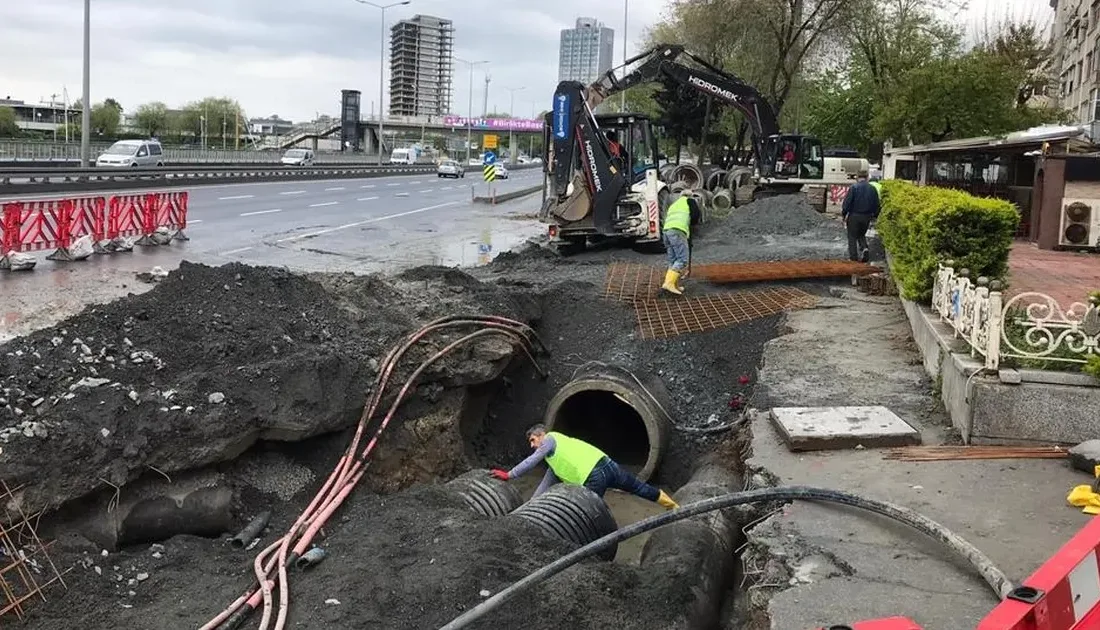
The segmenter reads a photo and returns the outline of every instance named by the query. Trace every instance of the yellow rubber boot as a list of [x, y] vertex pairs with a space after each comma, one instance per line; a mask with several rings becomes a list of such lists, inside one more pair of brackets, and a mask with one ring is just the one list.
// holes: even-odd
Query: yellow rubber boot
[[663, 285], [661, 287], [662, 290], [667, 291], [676, 295], [682, 295], [682, 290], [678, 285], [680, 276], [680, 272], [670, 269], [666, 271], [666, 273]]
[[661, 490], [657, 501], [659, 505], [668, 509], [675, 509], [680, 507], [665, 491]]

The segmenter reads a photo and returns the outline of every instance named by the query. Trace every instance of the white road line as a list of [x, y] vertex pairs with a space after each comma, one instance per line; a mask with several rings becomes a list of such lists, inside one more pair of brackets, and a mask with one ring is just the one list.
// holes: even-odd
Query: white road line
[[409, 182], [414, 185], [419, 184], [422, 182], [418, 180], [416, 181], [415, 181]]
[[310, 204], [310, 208], [329, 206], [336, 205], [340, 202], [336, 201], [332, 201], [330, 202], [325, 202], [314, 204]]
[[386, 185], [389, 186], [398, 186], [402, 184], [398, 183], [390, 183]]
[[369, 185], [364, 185], [360, 187], [363, 189], [368, 189], [375, 188], [375, 185], [373, 184]]
[[379, 222], [432, 210], [444, 207], [458, 204], [460, 202], [452, 201], [407, 211], [373, 218], [372, 218], [331, 228], [284, 238], [275, 241], [275, 243], [280, 243], [314, 237], [333, 232], [363, 225]]
[[432, 192], [435, 190], [433, 189], [427, 189], [419, 191], [419, 193], [425, 193]]
[[194, 224], [201, 223], [204, 221], [202, 220], [189, 220], [188, 223], [189, 225]]
[[284, 195], [291, 195], [304, 194], [307, 192], [305, 191], [288, 191], [284, 192], [280, 192], [279, 194]]
[[272, 210], [257, 211], [249, 212], [240, 214], [239, 216], [243, 217], [281, 212], [283, 209], [270, 209]]
[[376, 200], [380, 198], [377, 196], [372, 196], [370, 197], [366, 197], [357, 199], [357, 201], [365, 201]]
[[400, 192], [395, 194], [396, 197], [407, 197], [411, 194], [407, 192]]
[[226, 200], [231, 200], [246, 199], [253, 198], [254, 195], [249, 194], [247, 195], [238, 195], [222, 197], [217, 198], [219, 201]]
[[344, 187], [333, 187], [329, 188], [326, 188], [325, 191], [341, 191], [347, 189]]
[[252, 245], [247, 247], [245, 247], [224, 252], [220, 256], [226, 256], [234, 254], [239, 253], [253, 249]]
[[447, 187], [443, 187], [439, 190], [450, 190], [454, 187], [448, 186]]

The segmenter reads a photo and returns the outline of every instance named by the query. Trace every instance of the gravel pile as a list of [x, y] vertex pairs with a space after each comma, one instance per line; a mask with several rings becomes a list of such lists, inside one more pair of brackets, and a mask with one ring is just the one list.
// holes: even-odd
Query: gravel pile
[[842, 232], [842, 227], [836, 220], [815, 211], [803, 195], [793, 194], [762, 199], [736, 209], [724, 220], [713, 224], [707, 228], [708, 238], [720, 240], [727, 237], [749, 235], [795, 236], [811, 232], [829, 231], [838, 233]]

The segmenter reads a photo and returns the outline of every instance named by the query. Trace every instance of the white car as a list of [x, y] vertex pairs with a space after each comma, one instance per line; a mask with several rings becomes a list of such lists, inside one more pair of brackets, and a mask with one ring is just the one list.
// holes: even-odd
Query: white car
[[126, 167], [136, 168], [141, 167], [163, 166], [163, 148], [159, 141], [153, 140], [122, 140], [115, 143], [98, 157], [95, 164], [98, 167], [107, 167], [111, 168]]
[[505, 180], [509, 178], [509, 173], [506, 167], [500, 163], [496, 163], [495, 166], [495, 175], [496, 179], [501, 179]]
[[281, 159], [281, 164], [289, 166], [300, 166], [305, 167], [313, 165], [314, 155], [312, 151], [307, 149], [290, 149], [285, 153]]
[[460, 178], [464, 178], [465, 170], [455, 160], [444, 160], [439, 165], [437, 169], [437, 174], [439, 178], [447, 177]]

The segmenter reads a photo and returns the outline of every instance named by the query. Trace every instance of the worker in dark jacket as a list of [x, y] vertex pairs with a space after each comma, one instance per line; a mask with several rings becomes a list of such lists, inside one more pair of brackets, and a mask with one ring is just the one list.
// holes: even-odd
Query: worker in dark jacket
[[602, 498], [610, 487], [627, 492], [656, 503], [668, 509], [680, 507], [667, 493], [641, 481], [610, 458], [598, 448], [584, 441], [553, 431], [548, 432], [544, 425], [538, 424], [527, 430], [527, 440], [535, 452], [509, 471], [494, 468], [490, 471], [492, 476], [501, 480], [515, 479], [532, 470], [538, 463], [545, 461], [549, 467], [533, 496], [537, 496], [559, 481], [570, 484], [582, 485]]
[[691, 227], [701, 222], [701, 212], [698, 201], [694, 198], [682, 195], [668, 207], [662, 227], [662, 237], [668, 257], [669, 265], [661, 289], [677, 295], [682, 295], [683, 288], [679, 283], [680, 277], [690, 262], [691, 234]]
[[868, 172], [861, 172], [857, 183], [850, 187], [842, 205], [842, 219], [845, 224], [847, 231], [849, 255], [849, 260], [867, 262], [869, 258], [869, 250], [866, 235], [873, 221], [878, 218], [881, 206], [878, 191], [867, 181]]

